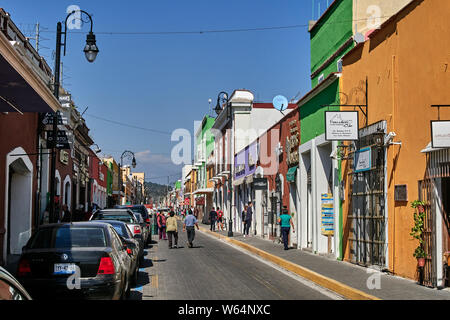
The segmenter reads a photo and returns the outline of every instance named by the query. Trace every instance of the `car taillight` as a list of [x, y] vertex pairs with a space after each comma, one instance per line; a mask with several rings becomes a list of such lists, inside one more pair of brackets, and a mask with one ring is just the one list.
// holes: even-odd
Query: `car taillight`
[[128, 254], [132, 254], [132, 250], [128, 248], [126, 250]]
[[112, 257], [102, 257], [100, 263], [99, 268], [97, 274], [114, 274], [115, 272], [114, 264], [111, 258]]
[[134, 234], [140, 234], [141, 232], [141, 230], [139, 226], [134, 226]]
[[29, 261], [25, 259], [21, 259], [18, 266], [17, 276], [25, 276], [31, 273], [31, 269]]

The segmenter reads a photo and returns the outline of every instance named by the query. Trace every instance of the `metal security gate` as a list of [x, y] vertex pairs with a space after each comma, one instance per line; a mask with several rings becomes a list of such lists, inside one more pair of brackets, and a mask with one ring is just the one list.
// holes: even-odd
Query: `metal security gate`
[[434, 254], [433, 250], [434, 236], [433, 228], [434, 224], [432, 208], [431, 204], [432, 202], [432, 181], [429, 179], [425, 179], [427, 180], [419, 181], [419, 200], [426, 202], [425, 209], [424, 234], [424, 250], [428, 256], [425, 259], [425, 264], [423, 268], [422, 274], [418, 274], [419, 282], [426, 286], [432, 287], [436, 286], [436, 274], [434, 269], [433, 258]]
[[[387, 249], [386, 238], [385, 191], [385, 149], [383, 144], [377, 143], [377, 138], [384, 137], [384, 133], [378, 128], [375, 133], [372, 125], [360, 134], [360, 139], [352, 145], [349, 155], [349, 162], [350, 166], [349, 179], [350, 183], [349, 194], [350, 203], [348, 220], [349, 218], [350, 232], [349, 237], [350, 259], [354, 263], [366, 266], [376, 265], [384, 268], [386, 264], [386, 255]], [[355, 170], [355, 158], [357, 151], [363, 149], [370, 149], [370, 165], [360, 171]]]

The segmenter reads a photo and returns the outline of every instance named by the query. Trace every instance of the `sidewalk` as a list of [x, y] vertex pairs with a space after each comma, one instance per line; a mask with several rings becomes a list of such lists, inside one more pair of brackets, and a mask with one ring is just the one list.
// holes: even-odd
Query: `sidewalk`
[[[415, 281], [398, 277], [363, 267], [329, 258], [297, 249], [283, 250], [283, 245], [254, 236], [245, 239], [240, 233], [233, 232], [234, 236], [229, 239], [227, 231], [210, 232], [208, 225], [201, 225], [200, 230], [245, 249], [308, 279], [332, 290], [350, 299], [371, 299], [394, 300], [450, 300], [450, 293], [449, 289], [441, 290], [433, 289], [418, 285]], [[375, 274], [380, 274], [380, 289], [368, 289], [367, 280]]]

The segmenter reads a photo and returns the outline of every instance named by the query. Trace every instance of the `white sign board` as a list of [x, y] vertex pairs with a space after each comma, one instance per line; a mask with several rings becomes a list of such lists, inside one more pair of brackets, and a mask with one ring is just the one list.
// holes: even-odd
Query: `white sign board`
[[450, 146], [450, 121], [431, 121], [431, 127], [432, 147], [435, 148], [449, 148]]
[[359, 139], [358, 111], [325, 111], [325, 137], [327, 141], [354, 141]]
[[371, 148], [369, 147], [367, 148], [361, 149], [355, 152], [355, 165], [354, 172], [358, 172], [367, 171], [371, 169]]

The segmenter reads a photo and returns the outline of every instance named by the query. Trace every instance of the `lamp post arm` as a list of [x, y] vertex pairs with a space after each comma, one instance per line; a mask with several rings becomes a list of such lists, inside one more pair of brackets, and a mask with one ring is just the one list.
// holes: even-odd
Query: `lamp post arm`
[[72, 12], [67, 15], [65, 20], [64, 27], [64, 32], [61, 33], [64, 34], [64, 44], [63, 42], [64, 50], [64, 57], [66, 53], [66, 47], [67, 29], [67, 22], [70, 16], [77, 12], [79, 12], [83, 13], [89, 17], [90, 23], [90, 33], [92, 33], [93, 27], [93, 22], [92, 18], [90, 14], [83, 10], [73, 10]]

